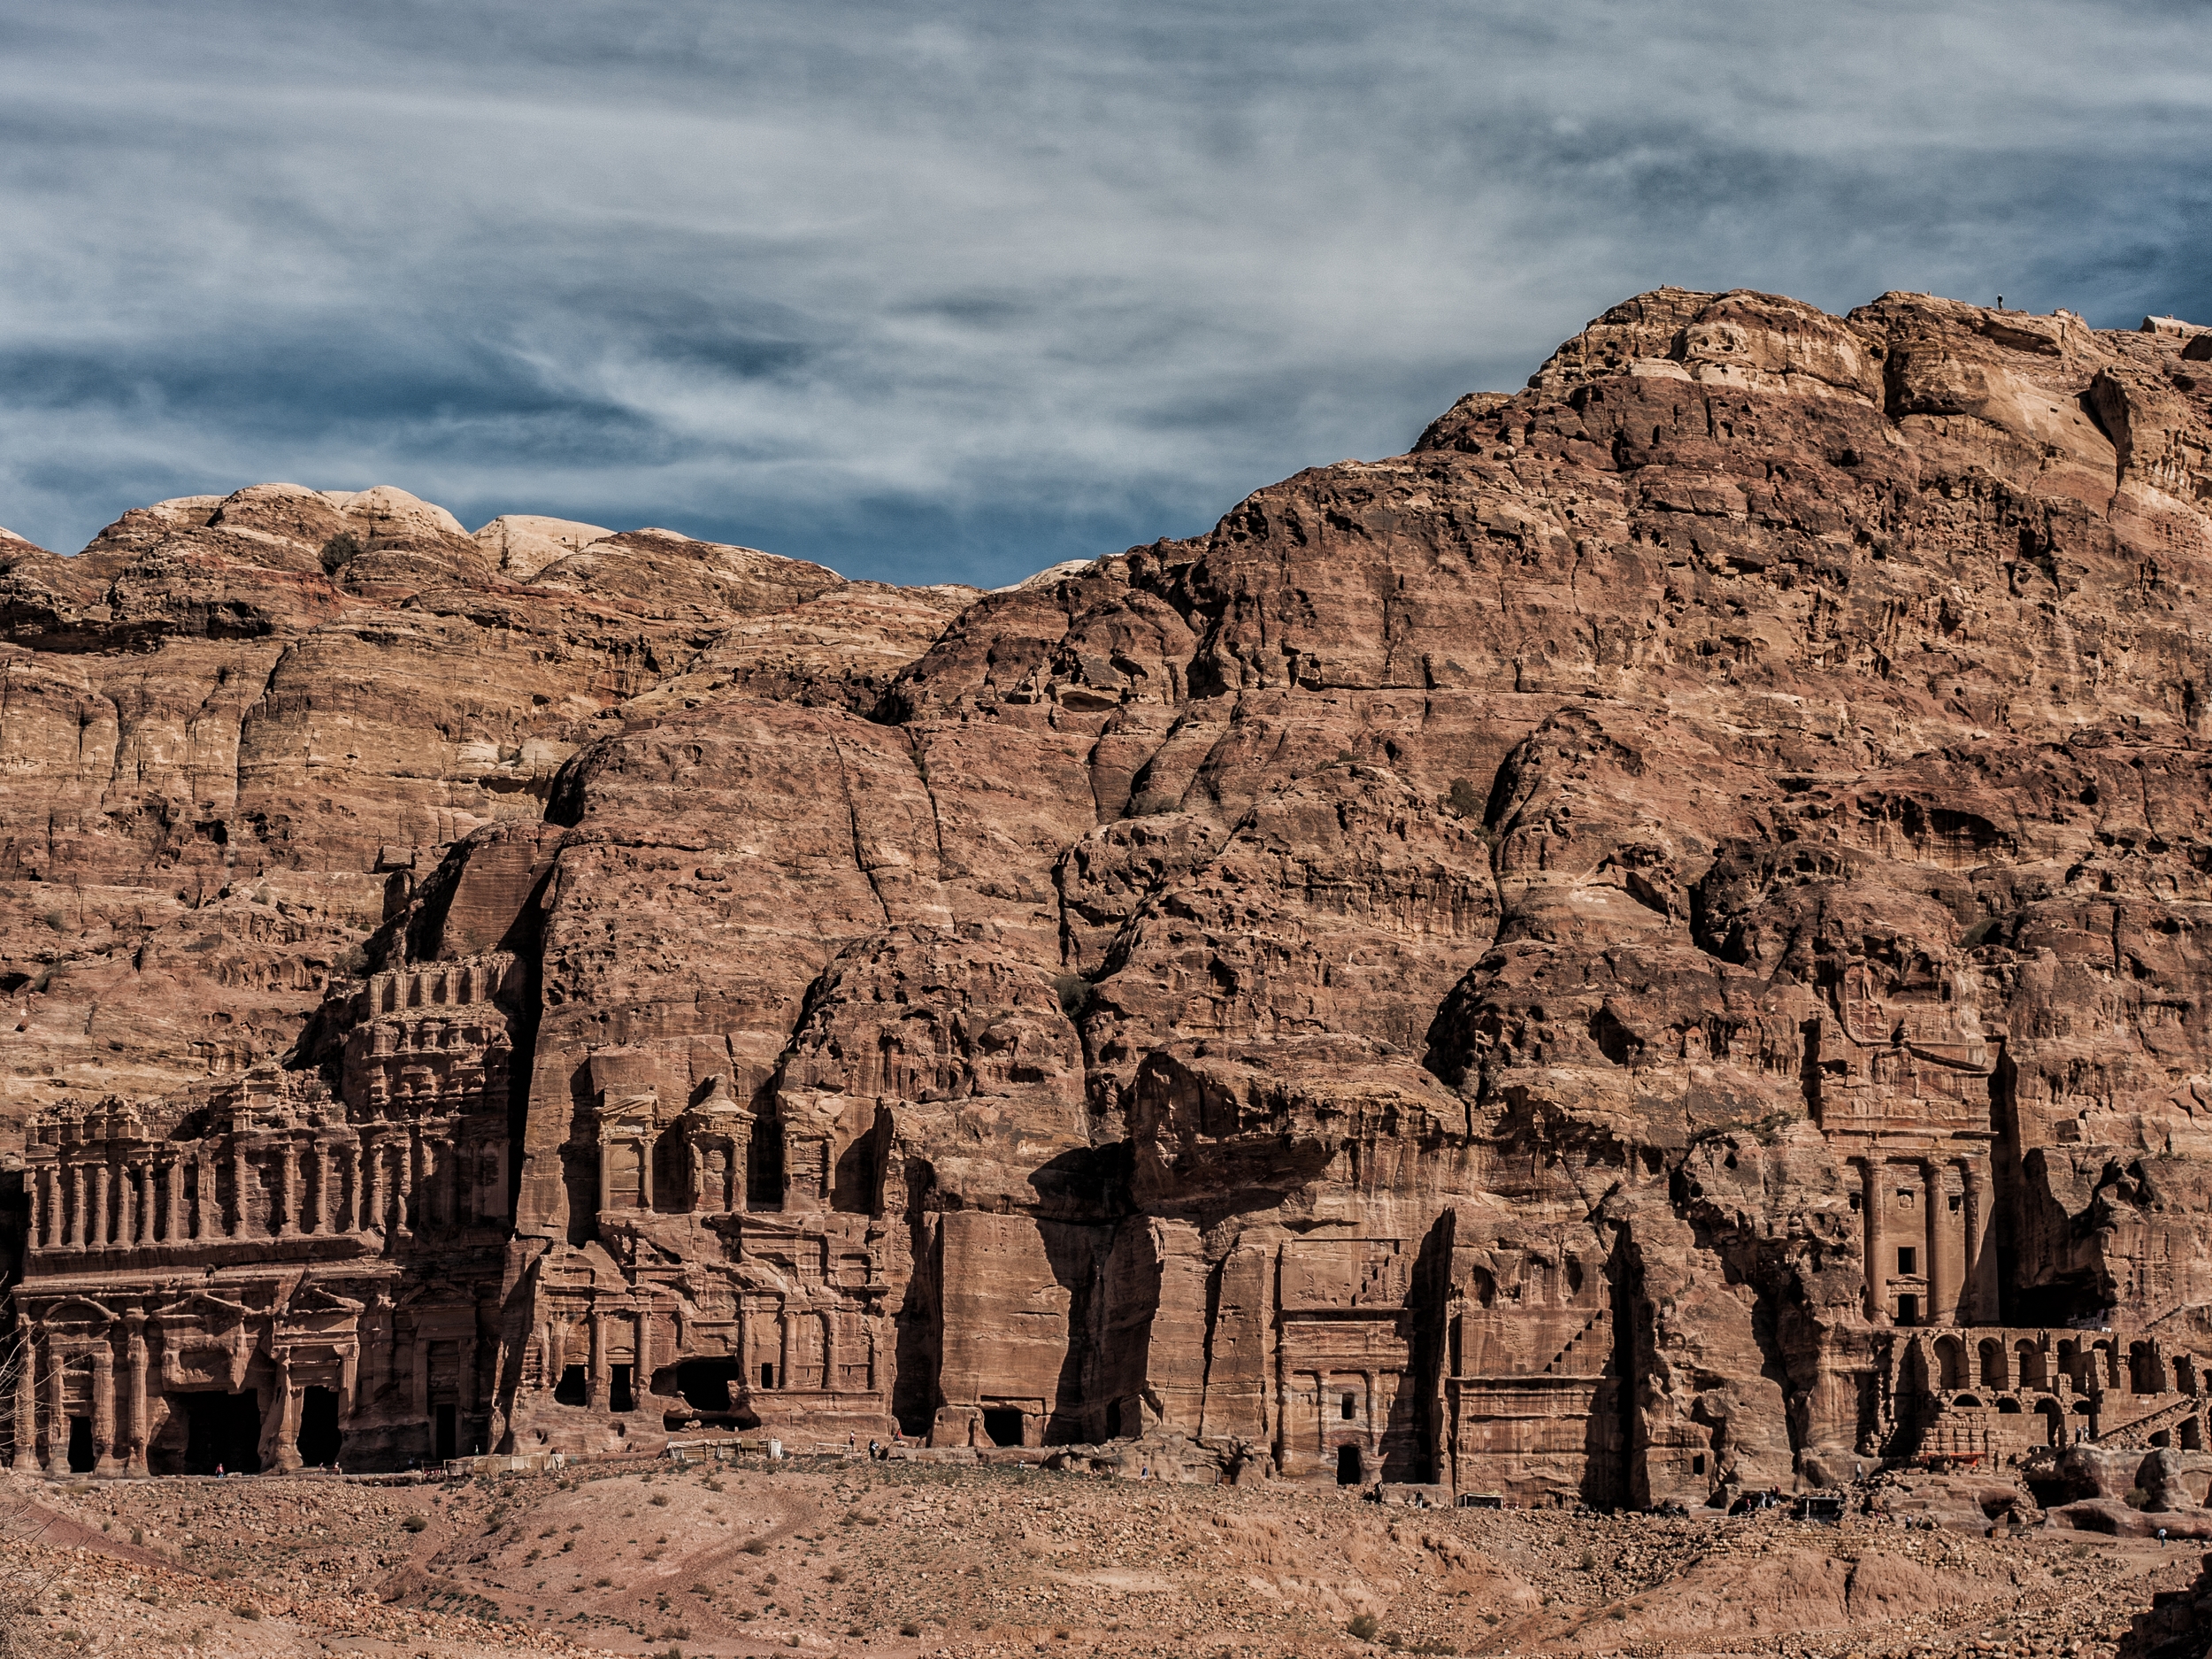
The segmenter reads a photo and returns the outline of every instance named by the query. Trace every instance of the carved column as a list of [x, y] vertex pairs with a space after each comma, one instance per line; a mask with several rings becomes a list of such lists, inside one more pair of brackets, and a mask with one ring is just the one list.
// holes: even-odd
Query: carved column
[[605, 1409], [609, 1403], [609, 1378], [610, 1365], [605, 1332], [606, 1316], [595, 1308], [589, 1316], [590, 1355], [588, 1404], [595, 1409]]
[[119, 1473], [114, 1455], [116, 1419], [112, 1347], [110, 1340], [104, 1339], [92, 1355], [92, 1438], [96, 1456], [95, 1475], [110, 1476]]
[[1955, 1254], [1959, 1232], [1951, 1225], [1944, 1175], [1946, 1164], [1932, 1157], [1920, 1164], [1924, 1188], [1928, 1318], [1929, 1325], [1956, 1324], [1962, 1272]]
[[12, 1466], [19, 1472], [36, 1473], [39, 1464], [35, 1448], [38, 1433], [37, 1399], [37, 1374], [45, 1343], [43, 1325], [31, 1324], [27, 1326], [19, 1353], [19, 1368], [15, 1382], [15, 1413]]
[[373, 1137], [363, 1143], [362, 1156], [366, 1171], [365, 1187], [368, 1201], [363, 1221], [363, 1230], [383, 1233], [388, 1230], [388, 1222], [384, 1145], [380, 1139]]
[[92, 1195], [88, 1241], [95, 1248], [103, 1248], [109, 1242], [111, 1170], [104, 1159], [92, 1166]]
[[457, 1399], [459, 1416], [472, 1414], [477, 1408], [479, 1398], [477, 1379], [480, 1354], [480, 1340], [477, 1330], [472, 1324], [471, 1328], [464, 1333], [458, 1345], [460, 1373], [457, 1385]]
[[634, 1402], [641, 1408], [649, 1387], [651, 1372], [650, 1338], [650, 1304], [641, 1298], [635, 1313], [633, 1394]]
[[303, 1461], [296, 1445], [299, 1435], [299, 1396], [292, 1382], [290, 1350], [280, 1349], [277, 1355], [277, 1409], [279, 1416], [274, 1465], [279, 1472], [293, 1472], [302, 1467]]
[[307, 1224], [307, 1233], [329, 1233], [329, 1142], [317, 1136], [314, 1144], [314, 1220]]
[[415, 1126], [411, 1125], [399, 1148], [399, 1165], [391, 1236], [403, 1242], [411, 1238], [412, 1230], [409, 1210], [417, 1188], [421, 1141]]
[[150, 1244], [155, 1241], [157, 1232], [157, 1211], [154, 1163], [150, 1156], [138, 1168], [138, 1202], [142, 1220], [138, 1241], [142, 1244]]
[[191, 1156], [192, 1188], [190, 1212], [190, 1236], [196, 1242], [211, 1237], [213, 1220], [210, 1213], [213, 1195], [211, 1183], [212, 1166], [204, 1145], [195, 1145]]
[[299, 1219], [301, 1188], [297, 1143], [288, 1134], [280, 1147], [279, 1174], [282, 1213], [273, 1232], [279, 1236], [290, 1237], [300, 1233]]
[[779, 1320], [780, 1348], [779, 1352], [779, 1386], [787, 1390], [794, 1387], [792, 1364], [795, 1347], [794, 1335], [794, 1319], [787, 1307], [780, 1312]]
[[142, 1476], [148, 1472], [148, 1448], [150, 1437], [148, 1387], [149, 1353], [145, 1335], [146, 1316], [142, 1310], [132, 1310], [126, 1313], [129, 1425], [127, 1439], [126, 1474]]
[[1888, 1310], [1889, 1264], [1883, 1208], [1883, 1166], [1878, 1153], [1869, 1152], [1863, 1164], [1863, 1205], [1865, 1214], [1865, 1266], [1867, 1315], [1870, 1322], [1879, 1326], [1891, 1324]]
[[340, 1351], [341, 1367], [339, 1409], [342, 1420], [349, 1420], [354, 1414], [359, 1378], [359, 1344], [357, 1340], [344, 1346]]
[[411, 1336], [411, 1412], [415, 1418], [427, 1422], [429, 1416], [429, 1356], [430, 1344], [426, 1329], [419, 1317]]
[[69, 1432], [66, 1414], [66, 1393], [64, 1356], [50, 1348], [48, 1363], [49, 1408], [45, 1427], [46, 1463], [49, 1474], [58, 1478], [66, 1476]]
[[349, 1138], [337, 1145], [337, 1178], [342, 1185], [336, 1213], [337, 1231], [350, 1233], [361, 1231], [360, 1213], [362, 1205], [362, 1168], [358, 1139]]
[[118, 1165], [115, 1171], [115, 1217], [112, 1238], [115, 1244], [126, 1247], [134, 1247], [138, 1241], [137, 1221], [136, 1167], [126, 1161]]
[[234, 1179], [233, 1210], [226, 1230], [231, 1237], [249, 1237], [250, 1224], [249, 1196], [249, 1165], [247, 1153], [242, 1139], [234, 1141], [232, 1150], [233, 1176]]
[[179, 1240], [183, 1232], [182, 1202], [185, 1165], [181, 1159], [173, 1156], [166, 1160], [161, 1171], [165, 1192], [165, 1217], [163, 1232], [164, 1241], [173, 1242]]
[[34, 1165], [30, 1170], [27, 1184], [29, 1203], [29, 1215], [27, 1236], [28, 1247], [32, 1248], [42, 1248], [46, 1242], [44, 1228], [49, 1207], [46, 1199], [47, 1171], [44, 1165]]

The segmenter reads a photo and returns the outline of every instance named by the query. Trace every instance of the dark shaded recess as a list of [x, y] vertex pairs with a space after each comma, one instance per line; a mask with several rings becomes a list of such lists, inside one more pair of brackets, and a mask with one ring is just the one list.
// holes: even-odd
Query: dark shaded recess
[[571, 829], [580, 824], [585, 811], [588, 772], [597, 746], [588, 743], [564, 763], [557, 773], [549, 794], [543, 822]]
[[1134, 1146], [1126, 1140], [1101, 1146], [1072, 1148], [1056, 1156], [1031, 1172], [1026, 1179], [1041, 1201], [1041, 1217], [1084, 1224], [1115, 1221], [1133, 1211], [1130, 1187], [1134, 1164]]
[[258, 1473], [260, 1467], [258, 1447], [261, 1431], [261, 1415], [257, 1396], [251, 1393], [187, 1392], [170, 1395], [173, 1405], [180, 1403], [188, 1425], [184, 1471], [187, 1475], [213, 1475], [219, 1464], [229, 1474]]
[[1409, 1273], [1407, 1311], [1409, 1369], [1417, 1386], [1401, 1390], [1394, 1402], [1384, 1443], [1385, 1479], [1423, 1483], [1440, 1478], [1444, 1429], [1442, 1379], [1447, 1351], [1448, 1304], [1457, 1211], [1448, 1208], [1439, 1217], [1424, 1237]]
[[1613, 1341], [1601, 1382], [1585, 1425], [1585, 1469], [1580, 1494], [1583, 1502], [1594, 1508], [1610, 1510], [1630, 1501], [1625, 1453], [1633, 1433], [1634, 1394], [1624, 1380], [1632, 1375], [1633, 1319], [1629, 1288], [1632, 1269], [1624, 1237], [1617, 1235], [1604, 1271], [1612, 1318]]
[[757, 1119], [748, 1145], [746, 1182], [748, 1208], [780, 1210], [786, 1196], [784, 1126], [772, 1098], [762, 1103], [764, 1109]]
[[610, 1367], [610, 1388], [609, 1410], [615, 1412], [628, 1412], [636, 1409], [632, 1366], [626, 1364], [614, 1364]]
[[986, 1407], [982, 1412], [984, 1432], [994, 1445], [1001, 1447], [1017, 1447], [1022, 1444], [1022, 1413], [1018, 1407]]
[[896, 1367], [891, 1409], [902, 1432], [910, 1438], [926, 1438], [939, 1399], [942, 1256], [941, 1237], [926, 1206], [935, 1185], [933, 1166], [918, 1159], [907, 1165], [908, 1213], [913, 1267], [903, 1299], [895, 1316]]
[[554, 1399], [557, 1404], [582, 1407], [588, 1404], [588, 1383], [585, 1367], [580, 1363], [565, 1366], [554, 1391]]
[[[657, 1394], [678, 1394], [695, 1412], [740, 1428], [758, 1427], [758, 1418], [737, 1402], [747, 1390], [742, 1362], [733, 1359], [694, 1359], [656, 1372], [651, 1391]], [[670, 1424], [680, 1428], [685, 1421], [685, 1414], [669, 1414]]]
[[1361, 1449], [1357, 1445], [1348, 1442], [1338, 1447], [1336, 1479], [1339, 1486], [1356, 1486], [1361, 1484], [1363, 1459]]
[[893, 1141], [894, 1119], [888, 1108], [878, 1106], [871, 1131], [856, 1139], [840, 1156], [833, 1171], [832, 1208], [837, 1211], [875, 1216], [883, 1212], [883, 1185]]
[[304, 1390], [299, 1429], [295, 1446], [303, 1463], [309, 1467], [324, 1467], [336, 1463], [343, 1441], [339, 1425], [339, 1402], [336, 1391], [321, 1386], [310, 1386]]
[[90, 1473], [96, 1466], [96, 1459], [92, 1433], [92, 1425], [89, 1417], [75, 1417], [68, 1419], [67, 1467], [72, 1473]]
[[434, 1456], [441, 1462], [458, 1456], [458, 1426], [457, 1406], [450, 1403], [436, 1404], [434, 1409]]
[[1645, 1046], [1643, 1041], [1618, 1019], [1608, 1007], [1601, 1006], [1589, 1018], [1589, 1033], [1599, 1050], [1608, 1061], [1617, 1066], [1632, 1067], [1642, 1058]]

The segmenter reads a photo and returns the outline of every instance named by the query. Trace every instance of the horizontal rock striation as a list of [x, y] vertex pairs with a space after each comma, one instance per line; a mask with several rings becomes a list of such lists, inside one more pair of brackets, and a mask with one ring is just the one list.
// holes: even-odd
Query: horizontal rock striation
[[2131, 333], [1894, 293], [1840, 319], [1774, 296], [1657, 290], [1609, 311], [1514, 393], [1463, 397], [1400, 457], [1312, 470], [1248, 497], [1206, 536], [1057, 570], [1003, 592], [881, 588], [741, 548], [522, 517], [474, 533], [395, 489], [343, 496], [274, 485], [131, 512], [73, 559], [0, 543], [9, 1102], [22, 1145], [19, 1465], [135, 1470], [638, 1447], [706, 1431], [1093, 1448], [1127, 1440], [1190, 1479], [1416, 1482], [1525, 1501], [1701, 1504], [1747, 1486], [1834, 1482], [1883, 1459], [1971, 1460], [2061, 1480], [2057, 1447], [2165, 1457], [2185, 1502], [2212, 1359], [2212, 1079], [2206, 1026], [2212, 345], [2170, 321]]

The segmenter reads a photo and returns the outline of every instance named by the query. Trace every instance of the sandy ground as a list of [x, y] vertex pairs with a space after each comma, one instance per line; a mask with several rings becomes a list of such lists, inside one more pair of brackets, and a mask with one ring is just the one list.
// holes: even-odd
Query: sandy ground
[[1014, 1469], [822, 1462], [676, 1470], [658, 1462], [395, 1488], [320, 1477], [86, 1482], [0, 1476], [0, 1493], [38, 1532], [0, 1543], [0, 1568], [50, 1575], [25, 1630], [32, 1652], [139, 1655], [351, 1655], [448, 1659], [518, 1654], [739, 1655], [799, 1651], [874, 1655], [1221, 1655], [1375, 1653], [1873, 1655], [2110, 1654], [2157, 1592], [2188, 1586], [2204, 1562], [2198, 1550], [2039, 1529], [2008, 1540], [1924, 1531], [1862, 1518], [1824, 1528], [1770, 1515], [1731, 1520], [1386, 1509], [1329, 1489], [1180, 1487]]

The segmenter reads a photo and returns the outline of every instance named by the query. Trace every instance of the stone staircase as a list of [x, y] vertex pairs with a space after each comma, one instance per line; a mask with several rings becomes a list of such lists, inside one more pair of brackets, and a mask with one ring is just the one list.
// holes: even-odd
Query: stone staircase
[[[1612, 1357], [1612, 1326], [1610, 1309], [1601, 1307], [1541, 1371], [1543, 1375], [1598, 1375]], [[1586, 1367], [1594, 1357], [1596, 1362], [1594, 1369], [1583, 1369], [1572, 1363], [1578, 1352], [1583, 1355], [1583, 1365]], [[1593, 1355], [1588, 1351], [1602, 1343], [1601, 1352]]]
[[2128, 1448], [2147, 1446], [2149, 1435], [2162, 1428], [2170, 1428], [2201, 1408], [2204, 1402], [2197, 1396], [2183, 1394], [2170, 1398], [2151, 1410], [2098, 1435], [2093, 1443], [2101, 1447]]

